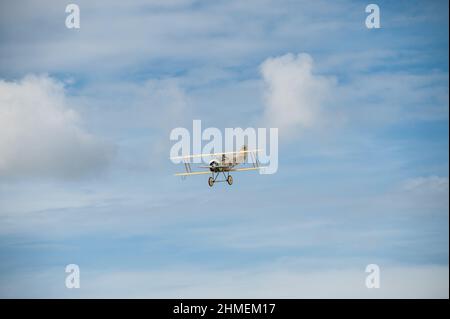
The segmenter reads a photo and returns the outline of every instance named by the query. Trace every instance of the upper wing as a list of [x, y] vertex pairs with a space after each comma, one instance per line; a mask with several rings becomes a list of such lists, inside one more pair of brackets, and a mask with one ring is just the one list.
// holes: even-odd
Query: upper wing
[[188, 159], [202, 157], [211, 157], [223, 155], [238, 154], [242, 154], [255, 152], [259, 152], [262, 150], [260, 149], [256, 149], [252, 150], [246, 150], [231, 152], [214, 153], [204, 154], [197, 154], [193, 155], [179, 156], [172, 157], [169, 159]]

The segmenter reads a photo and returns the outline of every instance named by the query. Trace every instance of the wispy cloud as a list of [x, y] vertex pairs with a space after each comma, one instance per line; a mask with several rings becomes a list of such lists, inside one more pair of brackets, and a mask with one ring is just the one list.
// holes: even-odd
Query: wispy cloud
[[365, 266], [340, 269], [333, 269], [332, 263], [329, 270], [306, 270], [274, 265], [270, 267], [235, 270], [220, 270], [194, 269], [187, 266], [182, 269], [171, 267], [165, 270], [149, 271], [82, 271], [81, 288], [69, 290], [60, 284], [64, 278], [63, 268], [40, 271], [32, 275], [2, 279], [0, 295], [5, 298], [23, 297], [34, 298], [448, 298], [448, 266], [409, 266], [381, 265], [380, 289], [367, 289], [365, 285]]
[[[223, 296], [246, 297], [448, 297], [448, 1], [380, 2], [382, 21], [381, 30], [366, 29], [364, 4], [351, 1], [213, 1], [111, 1], [107, 4], [80, 0], [81, 30], [68, 30], [64, 25], [66, 4], [46, 1], [0, 2], [0, 270], [1, 296], [188, 297]], [[276, 175], [235, 174], [233, 188], [223, 184], [210, 189], [202, 177], [180, 181], [171, 175], [176, 169], [167, 159], [170, 150], [169, 131], [176, 126], [190, 128], [193, 119], [202, 119], [202, 126], [228, 127], [277, 126], [287, 143], [280, 143], [280, 166]], [[364, 265], [375, 262], [383, 267], [382, 290], [370, 293], [364, 286]], [[76, 262], [82, 267], [82, 291], [66, 291], [62, 264]], [[95, 175], [108, 166], [107, 174]]]

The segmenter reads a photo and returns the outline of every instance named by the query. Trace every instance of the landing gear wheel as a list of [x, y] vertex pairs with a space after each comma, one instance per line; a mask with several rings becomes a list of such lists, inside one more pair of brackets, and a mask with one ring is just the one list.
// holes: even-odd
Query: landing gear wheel
[[231, 175], [228, 175], [227, 179], [227, 183], [230, 185], [232, 185], [233, 181], [233, 179]]
[[211, 188], [214, 184], [214, 180], [213, 177], [209, 177], [208, 182], [208, 184]]

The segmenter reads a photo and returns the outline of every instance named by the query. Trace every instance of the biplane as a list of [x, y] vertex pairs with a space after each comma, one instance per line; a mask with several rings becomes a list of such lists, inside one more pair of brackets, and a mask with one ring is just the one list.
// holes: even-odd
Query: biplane
[[[226, 182], [231, 186], [233, 183], [233, 178], [229, 173], [234, 172], [257, 170], [264, 168], [260, 166], [258, 158], [259, 149], [249, 150], [245, 144], [240, 151], [234, 152], [215, 153], [205, 154], [200, 154], [172, 157], [170, 158], [173, 160], [182, 160], [185, 167], [186, 172], [182, 173], [176, 173], [175, 176], [180, 176], [184, 177], [193, 175], [212, 174], [208, 179], [208, 184], [211, 188], [216, 182]], [[198, 168], [208, 169], [207, 170], [197, 171], [193, 171], [191, 165], [192, 158], [200, 158], [211, 158], [209, 161], [209, 165], [205, 166], [198, 166]], [[221, 180], [219, 178], [222, 174], [225, 179]], [[251, 161], [247, 161], [249, 153], [250, 155]], [[245, 167], [238, 168], [240, 165]]]

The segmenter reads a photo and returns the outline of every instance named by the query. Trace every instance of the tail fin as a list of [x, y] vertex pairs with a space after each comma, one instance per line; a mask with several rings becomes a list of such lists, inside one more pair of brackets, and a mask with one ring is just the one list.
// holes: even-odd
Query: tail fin
[[236, 163], [243, 163], [247, 160], [248, 154], [247, 150], [248, 150], [247, 146], [245, 145], [243, 145], [239, 152], [236, 155]]

